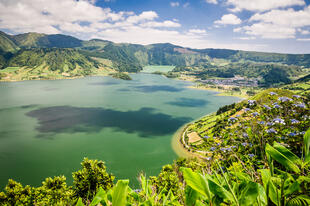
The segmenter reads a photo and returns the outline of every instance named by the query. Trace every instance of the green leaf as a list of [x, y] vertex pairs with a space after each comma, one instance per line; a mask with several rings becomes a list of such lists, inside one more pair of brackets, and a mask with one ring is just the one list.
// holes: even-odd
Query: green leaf
[[258, 184], [258, 194], [259, 192], [258, 200], [260, 204], [258, 205], [268, 205], [267, 197], [266, 192], [264, 188], [261, 184]]
[[310, 127], [305, 134], [304, 137], [304, 156], [306, 157], [308, 156], [310, 160], [310, 154], [309, 150], [310, 146]]
[[201, 174], [194, 172], [189, 168], [182, 168], [181, 170], [183, 173], [184, 178], [187, 185], [188, 185], [193, 189], [200, 193], [202, 195], [206, 197], [210, 200], [211, 196], [209, 188], [208, 183]]
[[302, 163], [302, 160], [296, 155], [289, 150], [287, 148], [276, 142], [275, 141], [273, 147], [284, 155], [291, 161], [299, 165], [303, 164]]
[[115, 206], [122, 206], [126, 205], [126, 200], [128, 188], [129, 180], [119, 180], [113, 190], [112, 197], [112, 205]]
[[228, 191], [222, 186], [218, 184], [214, 181], [212, 179], [208, 179], [208, 182], [210, 190], [214, 195], [220, 197], [220, 198], [230, 200], [232, 202], [234, 202], [235, 201], [232, 194]]
[[269, 197], [272, 202], [276, 205], [280, 206], [280, 192], [276, 187], [272, 181], [269, 181], [268, 185]]
[[192, 206], [196, 205], [196, 201], [199, 197], [199, 196], [198, 192], [197, 192], [188, 185], [187, 185], [185, 189], [185, 205], [188, 206]]
[[76, 206], [84, 206], [83, 201], [82, 203], [82, 198], [79, 198], [77, 203]]
[[288, 187], [290, 188], [288, 188], [284, 191], [284, 195], [287, 196], [291, 194], [292, 194], [300, 189], [300, 186], [298, 182], [297, 181], [295, 182]]
[[293, 162], [295, 160], [293, 159], [289, 159], [290, 155], [289, 157], [285, 156], [285, 152], [284, 154], [280, 151], [284, 151], [282, 147], [280, 150], [278, 150], [276, 149], [268, 144], [267, 144], [265, 149], [267, 154], [268, 154], [275, 160], [281, 164], [287, 169], [297, 173], [300, 173], [300, 170], [298, 166]]
[[269, 180], [270, 182], [271, 176], [270, 170], [266, 169], [262, 169], [260, 170], [259, 170], [261, 174], [263, 185], [266, 191], [267, 191]]
[[241, 191], [241, 193], [239, 201], [240, 205], [245, 206], [251, 205], [255, 203], [259, 195], [259, 191], [258, 184], [254, 182], [247, 182], [247, 184], [245, 188]]
[[310, 205], [310, 198], [308, 196], [304, 195], [301, 195], [297, 196], [289, 200], [286, 204], [286, 206], [299, 206]]
[[94, 206], [98, 205], [101, 201], [105, 200], [107, 195], [105, 191], [100, 187], [99, 191], [97, 193], [93, 199], [90, 205], [88, 206]]

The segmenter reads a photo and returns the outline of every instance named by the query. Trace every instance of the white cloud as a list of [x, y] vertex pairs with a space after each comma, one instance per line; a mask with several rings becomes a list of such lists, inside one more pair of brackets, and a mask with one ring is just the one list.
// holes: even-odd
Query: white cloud
[[180, 5], [179, 2], [170, 2], [170, 6], [173, 7], [178, 7]]
[[310, 38], [298, 38], [297, 41], [310, 41]]
[[140, 25], [143, 27], [165, 27], [172, 28], [181, 27], [181, 24], [178, 23], [173, 21], [168, 20], [166, 21], [160, 22], [150, 21]]
[[217, 20], [213, 23], [217, 24], [226, 25], [230, 24], [231, 25], [236, 25], [241, 23], [242, 22], [241, 19], [236, 16], [237, 15], [231, 14], [225, 14], [227, 15], [223, 15], [220, 20]]
[[249, 20], [250, 21], [259, 21], [269, 23], [271, 23], [275, 25], [280, 25], [292, 27], [296, 28], [297, 27], [301, 27], [305, 26], [310, 25], [310, 7], [306, 7], [306, 8], [302, 10], [296, 11], [292, 8], [284, 10], [273, 10], [266, 13], [262, 13], [262, 14], [258, 13], [252, 16]]
[[217, 0], [205, 0], [206, 3], [214, 4], [218, 4]]
[[255, 23], [255, 24], [248, 26], [243, 27], [243, 31], [244, 30], [246, 34], [251, 35], [257, 36], [268, 39], [282, 39], [295, 38], [295, 34], [296, 32], [295, 28], [292, 28], [284, 26], [279, 25], [275, 26], [274, 24], [268, 23]]
[[310, 34], [310, 31], [308, 30], [299, 29], [297, 30], [301, 33], [299, 34], [306, 35]]
[[310, 25], [310, 5], [300, 10], [295, 10], [291, 8], [283, 10], [272, 10], [268, 12], [262, 13], [257, 13], [252, 16], [249, 20], [250, 25], [245, 26], [240, 29], [233, 30], [236, 32], [242, 31], [250, 35], [262, 37], [262, 38], [277, 39], [295, 38], [297, 31], [304, 35], [309, 34], [307, 30], [303, 30], [302, 28]]
[[244, 40], [253, 40], [257, 38], [253, 37], [240, 37], [237, 39]]
[[278, 8], [286, 8], [292, 6], [301, 6], [305, 5], [305, 1], [303, 0], [227, 0], [227, 4], [234, 7], [230, 9], [230, 10], [234, 12], [238, 12], [243, 10], [256, 11], [265, 11]]
[[[197, 48], [223, 48], [253, 50], [260, 50], [267, 47], [265, 45], [217, 43], [210, 40], [206, 39], [206, 31], [198, 28], [187, 31], [182, 31], [180, 21], [167, 19], [159, 20], [158, 14], [154, 11], [144, 11], [138, 14], [131, 11], [127, 12], [123, 11], [115, 12], [108, 8], [102, 8], [95, 5], [96, 1], [90, 0], [82, 0], [78, 1], [74, 0], [12, 0], [8, 1], [4, 0], [0, 0], [0, 29], [5, 29], [12, 33], [37, 32], [50, 34], [53, 33], [62, 33], [85, 39], [95, 38], [99, 38], [117, 42], [139, 43], [146, 44], [168, 42], [183, 46]], [[189, 2], [183, 5], [189, 7]]]
[[189, 33], [194, 34], [206, 34], [207, 33], [206, 30], [200, 29], [191, 29], [190, 28]]
[[191, 3], [187, 2], [183, 4], [183, 8], [186, 8], [190, 6], [190, 4]]

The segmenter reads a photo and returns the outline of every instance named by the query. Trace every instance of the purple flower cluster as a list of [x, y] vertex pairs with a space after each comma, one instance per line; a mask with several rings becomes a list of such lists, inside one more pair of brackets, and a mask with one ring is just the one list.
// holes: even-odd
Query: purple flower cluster
[[271, 122], [267, 122], [267, 126], [271, 126], [275, 124]]
[[285, 125], [285, 121], [283, 119], [279, 118], [275, 118], [274, 120], [273, 118], [273, 122], [278, 124], [282, 124]]
[[293, 137], [297, 135], [297, 133], [296, 132], [292, 132], [288, 134], [288, 136]]
[[248, 104], [251, 106], [253, 106], [256, 102], [256, 100], [248, 100]]
[[306, 108], [306, 105], [303, 103], [299, 103], [301, 104], [294, 104], [294, 106], [301, 108]]
[[238, 119], [234, 117], [230, 117], [228, 120], [228, 121], [232, 121], [233, 122], [237, 120]]
[[256, 155], [253, 154], [248, 154], [249, 157], [252, 158]]
[[273, 96], [273, 95], [277, 95], [277, 93], [273, 92], [268, 93]]
[[299, 121], [295, 119], [291, 119], [291, 123], [294, 124], [300, 123], [299, 122]]
[[274, 103], [273, 105], [273, 109], [274, 108], [278, 109], [282, 107], [277, 103]]
[[264, 125], [265, 122], [263, 121], [258, 121], [258, 124]]
[[273, 128], [269, 128], [271, 129], [267, 129], [266, 132], [269, 133], [277, 133], [277, 131]]
[[246, 108], [245, 107], [244, 112], [247, 112], [251, 110], [250, 108]]
[[279, 101], [283, 102], [292, 101], [292, 99], [287, 97], [279, 97], [278, 100]]
[[270, 110], [272, 108], [267, 105], [263, 105], [265, 109], [266, 108], [268, 110]]
[[251, 114], [255, 117], [259, 115], [259, 113], [257, 112], [255, 112]]

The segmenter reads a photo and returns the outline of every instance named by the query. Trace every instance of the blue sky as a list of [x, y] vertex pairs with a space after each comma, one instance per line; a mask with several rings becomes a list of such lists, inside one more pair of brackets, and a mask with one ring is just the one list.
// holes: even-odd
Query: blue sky
[[310, 53], [310, 0], [187, 0], [78, 0], [0, 0], [0, 29], [11, 34], [15, 34], [27, 32], [35, 32], [51, 34], [57, 33], [68, 34], [83, 39], [99, 38], [119, 42], [146, 44], [167, 42], [191, 48], [225, 48], [247, 50], [288, 53]]

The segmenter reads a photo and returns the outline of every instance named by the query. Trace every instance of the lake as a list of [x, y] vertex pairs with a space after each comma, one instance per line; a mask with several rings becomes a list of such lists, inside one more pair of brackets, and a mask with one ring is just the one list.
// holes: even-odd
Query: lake
[[238, 101], [238, 98], [230, 97], [216, 96], [214, 92], [203, 90], [197, 90], [186, 88], [193, 83], [169, 79], [163, 76], [144, 73], [131, 74], [133, 81], [127, 81], [105, 77], [88, 77], [79, 79], [12, 82], [0, 82], [0, 117], [1, 121], [0, 128], [0, 184], [1, 190], [6, 184], [8, 179], [11, 178], [22, 183], [37, 186], [48, 176], [66, 175], [68, 184], [72, 184], [71, 173], [80, 169], [80, 162], [86, 157], [105, 161], [109, 172], [113, 173], [118, 179], [130, 179], [131, 187], [136, 187], [138, 183], [136, 178], [139, 172], [143, 171], [149, 176], [158, 174], [162, 166], [171, 162], [178, 157], [171, 147], [171, 139], [175, 131], [184, 124], [216, 110], [221, 106]]

